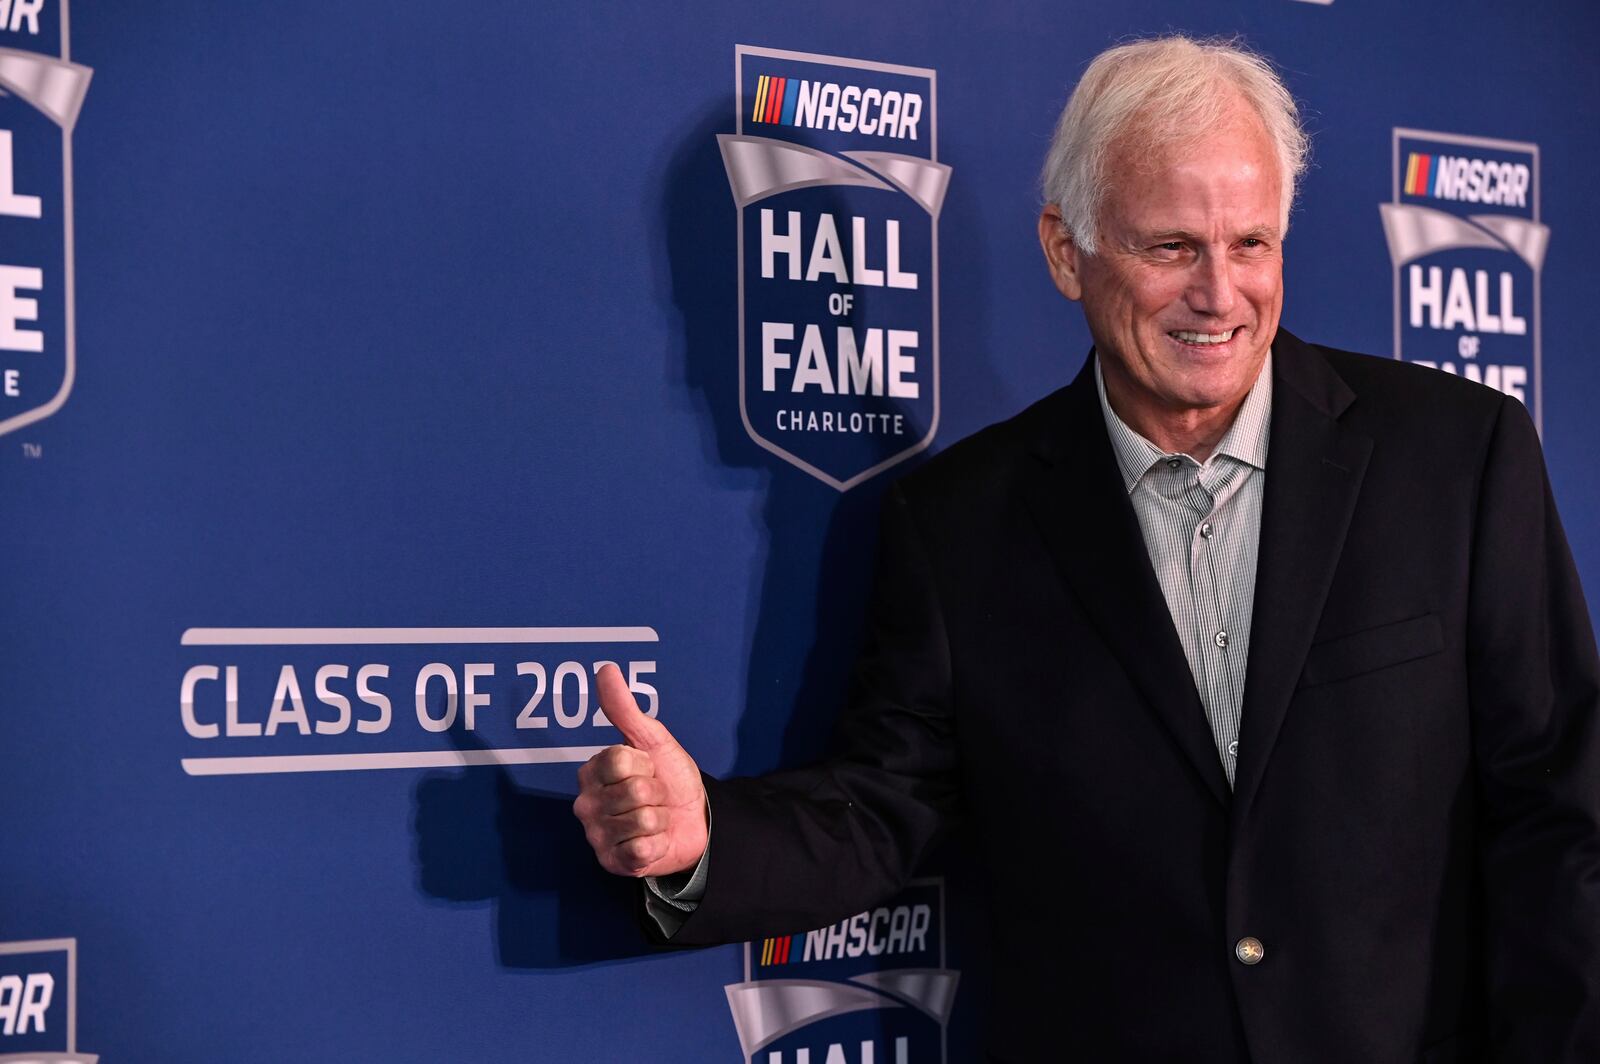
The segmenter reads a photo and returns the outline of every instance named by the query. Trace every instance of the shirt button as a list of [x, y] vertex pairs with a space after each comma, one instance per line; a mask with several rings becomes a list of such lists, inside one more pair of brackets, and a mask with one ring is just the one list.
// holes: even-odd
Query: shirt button
[[1227, 751], [1230, 756], [1237, 756], [1239, 745], [1238, 740], [1231, 740], [1227, 747]]
[[1179, 468], [1181, 464], [1181, 460], [1175, 457], [1173, 458], [1169, 458], [1166, 463], [1170, 469], [1174, 469], [1175, 470]]
[[1200, 525], [1199, 531], [1202, 537], [1209, 539], [1213, 537], [1213, 525], [1209, 522], [1205, 522]]
[[1226, 648], [1229, 644], [1229, 637], [1227, 631], [1220, 631], [1215, 634], [1214, 639], [1215, 644], [1220, 648]]
[[1252, 966], [1261, 962], [1264, 957], [1264, 947], [1259, 939], [1247, 936], [1237, 941], [1235, 949], [1235, 955], [1240, 962], [1248, 966]]

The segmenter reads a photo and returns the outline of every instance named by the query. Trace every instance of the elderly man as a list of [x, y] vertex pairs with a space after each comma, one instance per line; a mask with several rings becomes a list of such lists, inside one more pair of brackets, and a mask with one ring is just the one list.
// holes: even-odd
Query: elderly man
[[576, 809], [605, 868], [650, 879], [649, 911], [675, 943], [704, 944], [805, 930], [871, 906], [907, 879], [940, 831], [959, 818], [972, 826], [986, 853], [996, 947], [988, 1036], [992, 1059], [1030, 1063], [1071, 1045], [1074, 1060], [1260, 1063], [1600, 1061], [1600, 662], [1529, 418], [1515, 400], [1434, 371], [1309, 345], [1280, 329], [1283, 237], [1306, 146], [1291, 97], [1263, 60], [1232, 45], [1169, 38], [1114, 47], [1091, 63], [1061, 118], [1047, 162], [1040, 239], [1056, 287], [1084, 308], [1095, 354], [1073, 384], [946, 452], [890, 490], [870, 632], [829, 763], [754, 780], [706, 780], [661, 724], [638, 714], [614, 670], [601, 676], [604, 705], [627, 739], [586, 765]]

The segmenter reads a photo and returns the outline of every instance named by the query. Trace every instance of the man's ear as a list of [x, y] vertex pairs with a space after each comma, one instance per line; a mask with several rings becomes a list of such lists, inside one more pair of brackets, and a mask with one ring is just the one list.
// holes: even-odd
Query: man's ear
[[1083, 287], [1079, 269], [1081, 254], [1063, 220], [1059, 207], [1051, 203], [1042, 209], [1038, 224], [1039, 237], [1052, 279], [1060, 292], [1069, 300], [1078, 301], [1082, 298]]

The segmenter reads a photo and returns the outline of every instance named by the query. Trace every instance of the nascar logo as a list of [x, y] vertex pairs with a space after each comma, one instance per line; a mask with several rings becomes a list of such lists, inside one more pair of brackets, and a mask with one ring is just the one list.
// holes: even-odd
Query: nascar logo
[[[803, 937], [802, 954], [794, 959], [801, 963], [815, 961], [921, 952], [927, 948], [927, 938], [933, 909], [927, 904], [881, 907], [869, 913], [865, 912], [827, 927], [807, 932]], [[789, 964], [795, 944], [800, 934], [763, 939], [760, 966]]]
[[767, 74], [758, 78], [756, 96], [750, 116], [752, 122], [882, 136], [916, 141], [923, 104], [921, 94], [808, 80]]
[[1525, 164], [1456, 156], [1410, 152], [1404, 186], [1407, 195], [1521, 208], [1526, 207], [1531, 177], [1530, 168]]

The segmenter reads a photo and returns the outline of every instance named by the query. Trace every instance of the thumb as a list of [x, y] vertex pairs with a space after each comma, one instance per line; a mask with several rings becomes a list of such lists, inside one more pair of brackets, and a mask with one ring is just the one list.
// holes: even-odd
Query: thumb
[[599, 699], [606, 717], [618, 728], [627, 744], [642, 751], [649, 752], [677, 745], [670, 733], [660, 722], [643, 714], [618, 667], [608, 661], [596, 675]]

